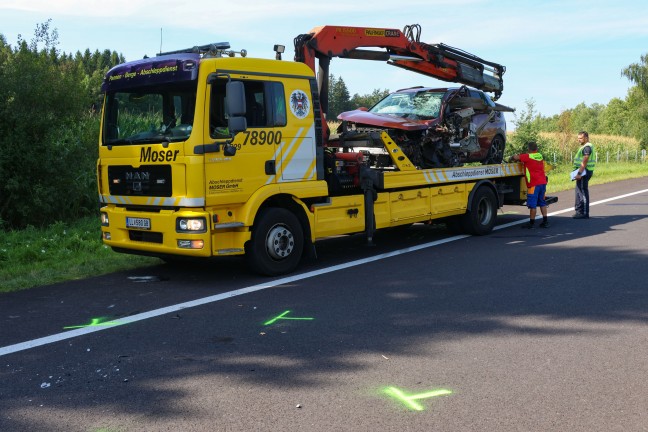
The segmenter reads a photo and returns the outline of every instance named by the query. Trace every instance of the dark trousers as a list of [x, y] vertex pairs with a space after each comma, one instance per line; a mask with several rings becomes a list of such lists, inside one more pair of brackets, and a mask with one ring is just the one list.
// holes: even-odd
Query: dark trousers
[[586, 170], [586, 174], [582, 176], [580, 180], [576, 180], [575, 197], [575, 203], [574, 207], [576, 213], [586, 215], [584, 216], [589, 217], [589, 208], [590, 204], [589, 189], [589, 182], [594, 172], [590, 170]]

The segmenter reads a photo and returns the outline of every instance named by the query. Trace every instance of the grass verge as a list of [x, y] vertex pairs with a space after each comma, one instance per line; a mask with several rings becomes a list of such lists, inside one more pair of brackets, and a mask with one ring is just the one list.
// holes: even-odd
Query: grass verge
[[[64, 281], [80, 279], [113, 272], [152, 265], [160, 263], [159, 259], [116, 253], [101, 243], [99, 217], [91, 217], [68, 223], [58, 222], [45, 229], [38, 229], [31, 227], [25, 230], [8, 232], [0, 230], [0, 292], [10, 292]], [[598, 164], [595, 176], [591, 180], [592, 185], [648, 176], [648, 164], [626, 163]], [[553, 193], [574, 188], [574, 184], [569, 179], [570, 166], [555, 167], [549, 174], [548, 192]]]
[[[648, 163], [622, 163], [599, 163], [596, 168], [595, 173], [590, 182], [590, 186], [598, 184], [610, 183], [617, 181], [648, 176]], [[575, 188], [574, 182], [570, 180], [569, 175], [573, 169], [571, 165], [562, 165], [555, 168], [548, 173], [549, 181], [547, 187], [547, 193], [553, 193]]]
[[30, 228], [18, 231], [0, 231], [0, 292], [14, 291], [64, 281], [80, 279], [126, 269], [135, 268], [160, 263], [158, 259], [116, 253], [101, 243], [100, 236], [100, 223], [98, 217], [89, 217], [68, 223], [58, 222], [44, 229]]

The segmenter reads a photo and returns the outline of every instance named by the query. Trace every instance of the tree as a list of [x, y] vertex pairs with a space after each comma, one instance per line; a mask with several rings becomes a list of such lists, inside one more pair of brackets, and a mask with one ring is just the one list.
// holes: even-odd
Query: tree
[[631, 114], [628, 109], [626, 101], [618, 98], [613, 98], [608, 104], [601, 113], [599, 123], [599, 127], [600, 133], [614, 135], [629, 136], [631, 128], [630, 125]]
[[58, 31], [56, 28], [50, 29], [52, 19], [50, 18], [45, 22], [36, 25], [34, 36], [30, 44], [30, 50], [35, 52], [38, 51], [38, 44], [41, 43], [44, 45], [42, 51], [45, 52], [49, 51], [50, 57], [54, 60], [58, 58], [58, 50], [55, 48], [58, 44]]
[[636, 138], [641, 142], [642, 148], [648, 148], [648, 98], [645, 91], [641, 89], [638, 86], [631, 88], [626, 99], [629, 115], [629, 120], [628, 124], [629, 134], [630, 135]]
[[574, 129], [573, 132], [577, 132], [581, 130], [587, 131], [590, 133], [600, 133], [599, 128], [599, 116], [604, 107], [599, 104], [593, 104], [590, 108], [582, 102], [572, 109], [571, 119], [571, 123]]
[[637, 85], [644, 93], [648, 94], [648, 54], [640, 56], [640, 63], [634, 63], [630, 65], [626, 68], [622, 70], [622, 76], [624, 76]]
[[342, 77], [337, 78], [331, 74], [329, 78], [329, 100], [328, 119], [332, 121], [336, 120], [338, 115], [343, 112], [353, 110], [361, 107], [370, 108], [383, 98], [389, 94], [389, 90], [374, 89], [372, 93], [363, 95], [355, 94], [350, 99], [350, 93]]
[[629, 91], [626, 101], [628, 105], [628, 111], [632, 120], [630, 123], [630, 128], [633, 136], [639, 139], [643, 148], [648, 147], [648, 54], [640, 56], [640, 62], [631, 64], [626, 68], [622, 70], [622, 75], [638, 86]]
[[386, 89], [382, 90], [378, 89], [374, 89], [371, 94], [364, 95], [360, 95], [356, 93], [351, 99], [351, 105], [355, 108], [363, 107], [370, 108], [390, 93], [390, 91]]
[[513, 122], [516, 126], [515, 131], [509, 143], [510, 144], [508, 150], [515, 154], [523, 153], [527, 151], [526, 143], [530, 141], [534, 141], [540, 145], [540, 136], [538, 127], [535, 121], [538, 117], [535, 111], [535, 102], [532, 98], [525, 101], [526, 105], [526, 111], [522, 110], [518, 113], [514, 114], [515, 119]]
[[348, 111], [353, 109], [350, 99], [350, 94], [342, 77], [337, 79], [331, 73], [329, 81], [329, 103], [327, 119], [334, 121], [341, 112]]

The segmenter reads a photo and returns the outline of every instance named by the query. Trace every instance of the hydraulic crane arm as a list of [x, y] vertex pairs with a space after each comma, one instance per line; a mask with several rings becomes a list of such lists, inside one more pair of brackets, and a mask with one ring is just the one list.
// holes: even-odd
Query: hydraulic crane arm
[[[363, 27], [325, 26], [315, 28], [308, 33], [297, 36], [294, 41], [295, 47], [295, 61], [303, 62], [318, 74], [318, 84], [322, 109], [325, 114], [328, 110], [328, 82], [330, 61], [333, 57], [385, 61], [389, 64], [445, 81], [456, 82], [494, 93], [494, 100], [498, 99], [503, 89], [503, 75], [506, 69], [503, 65], [485, 60], [459, 49], [443, 44], [429, 44], [419, 41], [421, 27], [417, 24], [404, 27], [404, 30]], [[363, 50], [367, 47], [378, 48], [383, 50]]]

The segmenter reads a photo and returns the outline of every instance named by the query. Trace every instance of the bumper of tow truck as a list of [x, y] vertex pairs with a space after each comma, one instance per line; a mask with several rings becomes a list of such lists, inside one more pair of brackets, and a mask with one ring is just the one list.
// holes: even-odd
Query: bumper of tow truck
[[[130, 211], [120, 207], [106, 206], [101, 209], [102, 217], [102, 239], [105, 245], [109, 246], [118, 251], [152, 256], [177, 255], [200, 257], [206, 257], [211, 255], [211, 236], [209, 226], [209, 213], [191, 210], [163, 210], [158, 212]], [[195, 219], [204, 218], [206, 225], [204, 232], [177, 232], [177, 222], [179, 218], [190, 218]]]
[[[237, 223], [213, 223], [213, 214], [203, 209], [186, 208], [152, 211], [137, 211], [112, 205], [101, 207], [102, 221], [102, 238], [104, 244], [119, 252], [160, 257], [174, 256], [201, 257], [240, 255], [244, 254], [244, 244], [252, 238], [249, 228]], [[199, 232], [181, 231], [180, 220], [198, 220], [204, 220], [204, 229]], [[142, 226], [132, 226], [138, 222]], [[105, 216], [106, 225], [103, 220]]]

